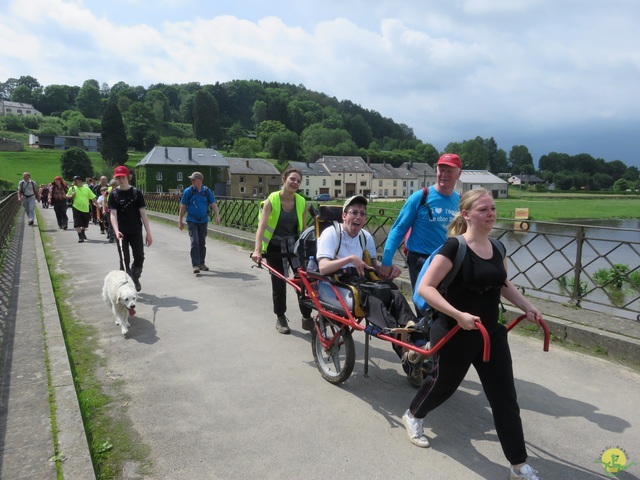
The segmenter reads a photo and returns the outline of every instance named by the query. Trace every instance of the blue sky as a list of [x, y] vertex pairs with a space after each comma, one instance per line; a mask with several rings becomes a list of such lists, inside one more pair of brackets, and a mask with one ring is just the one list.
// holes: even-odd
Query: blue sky
[[540, 156], [553, 151], [571, 154], [587, 153], [607, 161], [617, 160], [640, 166], [640, 0], [354, 0], [292, 1], [108, 0], [0, 0], [0, 80], [31, 74], [43, 84], [81, 85], [87, 78], [111, 85], [119, 81], [146, 87], [154, 83], [223, 82], [239, 78], [293, 83], [360, 105], [412, 127], [417, 137], [442, 151], [449, 142], [490, 136], [508, 153], [513, 145], [527, 145], [537, 163]]

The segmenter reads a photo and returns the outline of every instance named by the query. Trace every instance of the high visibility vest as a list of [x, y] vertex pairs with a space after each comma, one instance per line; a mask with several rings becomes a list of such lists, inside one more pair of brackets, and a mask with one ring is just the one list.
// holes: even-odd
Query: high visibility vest
[[[268, 198], [271, 205], [271, 210], [262, 240], [262, 253], [266, 252], [268, 244], [272, 238], [278, 222], [281, 210], [281, 204], [280, 191], [277, 191], [270, 194]], [[294, 196], [295, 207], [297, 215], [297, 224], [298, 233], [300, 233], [304, 227], [303, 222], [303, 215], [305, 210], [306, 204], [305, 198], [296, 193]], [[263, 207], [264, 203], [263, 201], [260, 206]]]

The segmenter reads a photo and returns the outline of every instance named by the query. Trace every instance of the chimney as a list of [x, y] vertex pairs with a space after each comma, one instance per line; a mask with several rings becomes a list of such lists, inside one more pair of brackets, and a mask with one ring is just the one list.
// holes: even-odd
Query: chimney
[[386, 168], [386, 159], [383, 159], [383, 167]]
[[369, 154], [367, 157], [367, 165], [370, 166], [371, 162]]
[[191, 161], [192, 161], [192, 148], [190, 147], [188, 147], [188, 160]]
[[412, 169], [413, 167], [413, 161], [411, 160], [409, 160], [408, 167], [408, 169]]
[[246, 167], [249, 168], [250, 168], [249, 161], [247, 158], [246, 163]]
[[165, 150], [164, 155], [165, 153], [165, 158], [169, 159], [168, 158], [168, 147], [164, 147], [166, 148], [163, 150]]

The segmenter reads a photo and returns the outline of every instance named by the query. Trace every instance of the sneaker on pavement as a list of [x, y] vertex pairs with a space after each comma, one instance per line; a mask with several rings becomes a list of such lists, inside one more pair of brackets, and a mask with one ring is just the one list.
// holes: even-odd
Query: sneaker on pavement
[[426, 448], [430, 447], [428, 438], [424, 435], [423, 426], [423, 419], [419, 419], [412, 416], [409, 410], [407, 410], [402, 418], [403, 423], [405, 427], [410, 440], [413, 444], [417, 446], [422, 448]]
[[302, 320], [302, 328], [307, 331], [312, 331], [314, 327], [314, 323], [312, 318], [310, 317], [303, 317]]
[[200, 270], [203, 271], [209, 271], [210, 269], [205, 264], [201, 264], [199, 267]]
[[278, 316], [277, 319], [276, 324], [276, 328], [279, 333], [284, 334], [290, 334], [290, 329], [288, 326], [288, 320], [286, 316]]
[[540, 480], [536, 473], [539, 473], [527, 464], [525, 464], [519, 469], [519, 473], [513, 466], [510, 469], [510, 480], [515, 480], [519, 479], [524, 480]]
[[33, 225], [34, 223], [34, 221], [33, 220], [29, 220], [28, 223], [28, 225]]
[[200, 273], [200, 268], [198, 266], [194, 266], [193, 269], [193, 273], [196, 274]]

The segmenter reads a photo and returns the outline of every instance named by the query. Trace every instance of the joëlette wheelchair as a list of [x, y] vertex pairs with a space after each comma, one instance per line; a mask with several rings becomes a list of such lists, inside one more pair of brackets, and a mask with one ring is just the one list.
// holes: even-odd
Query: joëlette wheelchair
[[[359, 289], [354, 285], [343, 282], [340, 275], [323, 276], [317, 272], [310, 272], [306, 270], [308, 259], [316, 253], [315, 242], [325, 228], [337, 228], [342, 218], [342, 207], [335, 205], [321, 205], [317, 213], [310, 209], [315, 218], [315, 226], [309, 228], [315, 233], [312, 239], [307, 235], [303, 234], [295, 250], [288, 255], [298, 257], [301, 265], [292, 278], [285, 277], [273, 269], [263, 260], [259, 266], [266, 269], [295, 289], [300, 302], [316, 311], [311, 343], [315, 364], [324, 379], [333, 384], [340, 384], [346, 381], [353, 371], [355, 363], [355, 346], [352, 334], [356, 331], [365, 332], [364, 356], [364, 376], [368, 378], [369, 360], [369, 344], [372, 337], [389, 342], [395, 346], [394, 350], [401, 349], [419, 360], [414, 366], [420, 368], [424, 377], [428, 372], [428, 359], [440, 349], [461, 328], [457, 325], [435, 345], [424, 343], [419, 346], [408, 339], [413, 336], [428, 335], [428, 330], [419, 322], [415, 325], [406, 325], [389, 328], [370, 323], [361, 302]], [[483, 338], [483, 361], [489, 361], [490, 353], [490, 341], [488, 333], [481, 323], [477, 321], [476, 325]], [[549, 330], [543, 321], [541, 327], [544, 334], [544, 352], [549, 350]], [[522, 315], [507, 326], [508, 331], [513, 329], [526, 315]], [[380, 279], [372, 271], [369, 281], [377, 283]], [[370, 260], [366, 251], [364, 261], [371, 264]]]

